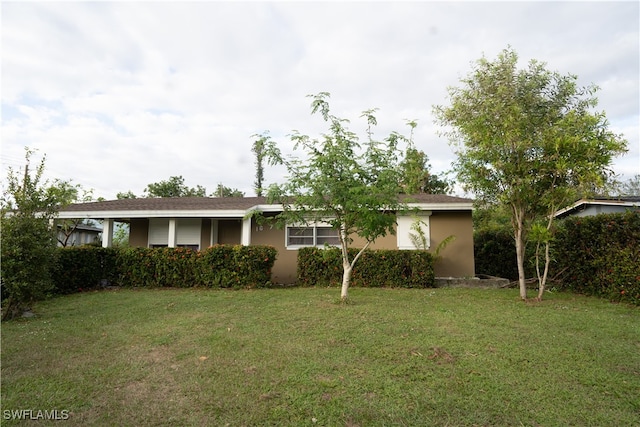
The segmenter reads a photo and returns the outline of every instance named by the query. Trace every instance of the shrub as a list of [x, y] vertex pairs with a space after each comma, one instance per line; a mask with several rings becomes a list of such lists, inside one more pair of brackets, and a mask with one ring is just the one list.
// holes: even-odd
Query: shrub
[[554, 255], [555, 259], [554, 267], [561, 278], [561, 288], [585, 294], [599, 296], [640, 305], [640, 223], [640, 212], [628, 212], [623, 214], [604, 214], [588, 217], [573, 217], [563, 220], [556, 235]]
[[200, 253], [199, 262], [199, 280], [204, 286], [225, 288], [232, 287], [258, 287], [265, 286], [270, 283], [271, 273], [277, 254], [277, 250], [270, 246], [215, 245]]
[[[403, 287], [407, 288], [420, 287], [433, 287], [435, 283], [435, 277], [433, 267], [433, 257], [429, 252], [423, 251], [377, 250], [373, 251], [365, 251], [354, 267], [350, 286], [371, 287]], [[337, 286], [341, 284], [343, 271], [341, 250], [336, 248], [301, 248], [298, 253], [298, 284], [302, 286]], [[350, 248], [349, 255], [351, 260], [357, 254], [358, 249]]]
[[34, 301], [44, 298], [52, 288], [51, 271], [55, 264], [55, 243], [54, 236], [49, 227], [47, 219], [34, 217], [18, 213], [12, 216], [1, 215], [0, 222], [2, 232], [0, 282], [2, 286], [3, 312], [2, 320], [21, 315]]
[[118, 250], [113, 248], [106, 248], [91, 246], [75, 247], [57, 248], [56, 264], [52, 274], [54, 285], [54, 293], [61, 294], [67, 294], [84, 290], [88, 288], [92, 288], [105, 283], [114, 283], [118, 277], [116, 270], [116, 262], [118, 254]]

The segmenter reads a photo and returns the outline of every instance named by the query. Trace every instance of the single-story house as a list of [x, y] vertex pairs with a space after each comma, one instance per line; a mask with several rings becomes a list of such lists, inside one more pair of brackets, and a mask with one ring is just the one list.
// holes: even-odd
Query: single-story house
[[559, 219], [569, 216], [580, 216], [578, 217], [591, 216], [607, 213], [623, 213], [630, 210], [640, 211], [640, 197], [630, 197], [608, 198], [604, 198], [584, 199], [580, 199], [571, 205], [556, 212], [555, 217]]
[[[282, 211], [282, 205], [268, 203], [264, 197], [224, 198], [187, 197], [183, 198], [150, 198], [126, 199], [75, 204], [66, 207], [57, 214], [60, 219], [91, 219], [103, 221], [102, 245], [108, 248], [112, 244], [114, 221], [130, 224], [129, 244], [134, 247], [186, 247], [198, 250], [217, 244], [270, 245], [279, 251], [272, 273], [273, 283], [295, 283], [297, 268], [297, 249], [306, 246], [322, 246], [326, 244], [337, 244], [337, 230], [320, 223], [308, 228], [293, 224], [280, 229], [259, 224], [248, 214], [255, 210], [262, 211], [264, 215], [274, 215]], [[455, 239], [440, 253], [441, 258], [435, 265], [436, 276], [453, 277], [474, 277], [473, 227], [472, 218], [473, 200], [445, 195], [420, 194], [411, 197], [409, 206], [417, 209], [428, 247], [433, 251], [443, 240], [453, 235]], [[395, 249], [408, 250], [415, 249], [410, 236], [412, 224], [416, 221], [415, 215], [398, 215], [396, 233], [377, 239], [370, 249]], [[364, 245], [355, 238], [353, 246]]]
[[66, 242], [66, 246], [80, 246], [88, 244], [93, 244], [99, 242], [102, 233], [102, 229], [97, 227], [86, 224], [76, 224], [67, 236], [60, 225], [58, 225], [58, 231], [57, 236], [58, 242], [58, 246], [63, 246], [62, 242]]

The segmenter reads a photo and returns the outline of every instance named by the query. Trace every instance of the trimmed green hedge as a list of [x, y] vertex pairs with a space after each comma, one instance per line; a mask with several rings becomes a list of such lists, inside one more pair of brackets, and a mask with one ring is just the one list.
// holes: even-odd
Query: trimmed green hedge
[[80, 291], [107, 283], [130, 287], [191, 287], [200, 286], [230, 288], [247, 288], [264, 286], [270, 283], [271, 272], [277, 253], [275, 248], [268, 246], [247, 246], [215, 245], [203, 251], [195, 251], [185, 248], [126, 248], [122, 249], [89, 247], [69, 248], [59, 248], [56, 266], [53, 276], [56, 293], [65, 294]]
[[515, 280], [518, 280], [518, 272], [515, 247], [515, 243], [513, 233], [508, 230], [482, 230], [474, 233], [474, 254], [475, 270], [476, 274], [482, 274]]
[[55, 293], [62, 294], [68, 294], [99, 286], [102, 283], [114, 283], [118, 277], [117, 268], [118, 250], [113, 248], [105, 248], [90, 246], [81, 247], [69, 247], [57, 249], [52, 276]]
[[271, 273], [278, 251], [272, 246], [215, 245], [202, 252], [198, 252], [200, 281], [204, 285], [210, 287], [260, 287], [270, 285]]
[[563, 220], [556, 237], [554, 254], [556, 272], [562, 272], [560, 288], [585, 294], [605, 297], [615, 301], [622, 301], [640, 305], [640, 215], [637, 211], [620, 214], [603, 214], [587, 217], [574, 217]]
[[[434, 258], [429, 252], [421, 251], [379, 250], [364, 252], [357, 262], [352, 273], [351, 286], [368, 287], [402, 287], [406, 288], [429, 287], [435, 287]], [[298, 251], [298, 271], [297, 284], [303, 286], [337, 286], [341, 284], [343, 271], [341, 250], [336, 248], [323, 249], [319, 248], [303, 248]], [[358, 249], [350, 248], [349, 255], [351, 260], [357, 254]]]

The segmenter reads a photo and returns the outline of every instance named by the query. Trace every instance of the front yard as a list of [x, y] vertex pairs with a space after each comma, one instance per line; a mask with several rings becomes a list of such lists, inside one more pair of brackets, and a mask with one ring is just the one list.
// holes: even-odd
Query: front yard
[[2, 324], [2, 397], [3, 425], [17, 425], [25, 421], [9, 420], [20, 414], [35, 417], [39, 411], [67, 411], [68, 420], [51, 422], [57, 425], [206, 426], [211, 425], [374, 426], [378, 425], [489, 426], [640, 425], [640, 309], [570, 294], [549, 294], [542, 303], [520, 303], [517, 290], [434, 289], [351, 289], [352, 305], [338, 305], [339, 289], [292, 288], [237, 291], [186, 289], [102, 291], [65, 296], [37, 304], [37, 316]]

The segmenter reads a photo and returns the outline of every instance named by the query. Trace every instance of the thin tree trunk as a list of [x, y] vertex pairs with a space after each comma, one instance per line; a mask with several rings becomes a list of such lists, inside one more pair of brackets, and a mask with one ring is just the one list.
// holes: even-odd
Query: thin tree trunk
[[523, 221], [523, 214], [514, 208], [514, 234], [516, 249], [516, 253], [518, 273], [520, 296], [522, 300], [526, 300], [527, 297], [526, 280], [524, 268], [524, 256], [525, 254], [523, 228], [524, 228]]
[[538, 301], [542, 301], [543, 293], [546, 287], [546, 283], [548, 275], [549, 268], [550, 262], [550, 242], [546, 242], [545, 247], [545, 265], [544, 272], [539, 284], [539, 289], [537, 299]]
[[352, 268], [348, 260], [343, 260], [343, 277], [341, 291], [341, 301], [344, 302], [348, 300], [348, 290], [351, 276]]

